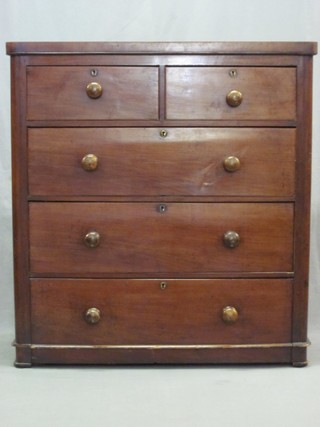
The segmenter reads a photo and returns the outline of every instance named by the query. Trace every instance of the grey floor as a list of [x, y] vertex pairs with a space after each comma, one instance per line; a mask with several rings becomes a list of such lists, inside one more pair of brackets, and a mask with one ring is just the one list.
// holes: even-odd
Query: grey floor
[[309, 350], [309, 366], [305, 368], [293, 368], [289, 366], [265, 366], [161, 367], [40, 367], [28, 369], [18, 369], [13, 367], [14, 351], [10, 344], [12, 340], [12, 333], [0, 333], [0, 425], [7, 427], [83, 427], [107, 426], [118, 427], [189, 427], [218, 426], [301, 427], [309, 425], [320, 426], [320, 331], [311, 330], [309, 335], [313, 343]]

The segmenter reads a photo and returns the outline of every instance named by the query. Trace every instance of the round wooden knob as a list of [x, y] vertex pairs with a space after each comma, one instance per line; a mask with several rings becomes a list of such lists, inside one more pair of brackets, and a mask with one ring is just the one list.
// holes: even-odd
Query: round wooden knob
[[100, 321], [101, 317], [101, 313], [100, 310], [94, 307], [88, 309], [85, 314], [85, 319], [88, 324], [96, 324]]
[[88, 84], [86, 88], [86, 92], [89, 97], [93, 99], [95, 99], [99, 98], [102, 94], [103, 90], [100, 84], [96, 82], [92, 82]]
[[82, 168], [86, 171], [93, 171], [97, 169], [98, 165], [98, 158], [96, 155], [92, 154], [88, 154], [84, 156], [81, 162]]
[[242, 102], [243, 97], [241, 92], [237, 90], [232, 90], [227, 94], [226, 99], [227, 104], [232, 107], [238, 107]]
[[100, 235], [98, 232], [94, 231], [90, 231], [85, 235], [84, 240], [85, 245], [89, 248], [95, 248], [99, 246], [100, 242]]
[[240, 159], [234, 156], [229, 156], [224, 159], [223, 164], [224, 169], [228, 172], [234, 172], [240, 169]]
[[223, 240], [226, 247], [230, 248], [234, 248], [238, 246], [240, 242], [240, 237], [238, 233], [234, 231], [228, 231], [224, 233]]
[[223, 308], [222, 315], [223, 321], [228, 324], [230, 324], [234, 323], [238, 320], [239, 314], [238, 316], [238, 312], [235, 307], [229, 306], [227, 306]]

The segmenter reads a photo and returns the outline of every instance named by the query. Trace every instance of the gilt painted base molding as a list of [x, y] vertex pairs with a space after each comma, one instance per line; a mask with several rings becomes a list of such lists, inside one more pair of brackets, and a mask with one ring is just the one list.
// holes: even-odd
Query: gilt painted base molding
[[[138, 364], [142, 365], [153, 364], [205, 364], [209, 365], [220, 364], [271, 364], [278, 363], [296, 366], [306, 366], [305, 351], [310, 342], [298, 342], [296, 343], [275, 343], [253, 344], [223, 345], [110, 345], [58, 345], [28, 344], [15, 344], [17, 351], [25, 350], [31, 354], [30, 358], [17, 360], [15, 366], [20, 367], [29, 367], [33, 365], [58, 364], [86, 364], [109, 365], [120, 364], [127, 365]], [[294, 360], [294, 350], [301, 350], [300, 360]]]

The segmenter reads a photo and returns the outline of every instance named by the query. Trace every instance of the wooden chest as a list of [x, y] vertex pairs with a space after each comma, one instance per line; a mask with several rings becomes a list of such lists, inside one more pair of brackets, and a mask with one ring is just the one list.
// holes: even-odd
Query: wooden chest
[[12, 119], [13, 199], [16, 325], [16, 366], [25, 367], [33, 364], [194, 363], [290, 363], [296, 366], [306, 365], [310, 186], [312, 58], [316, 51], [316, 43], [7, 43], [12, 65]]

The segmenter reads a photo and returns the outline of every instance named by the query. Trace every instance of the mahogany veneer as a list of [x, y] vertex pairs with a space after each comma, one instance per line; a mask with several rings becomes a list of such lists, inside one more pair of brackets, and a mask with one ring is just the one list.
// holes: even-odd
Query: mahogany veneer
[[16, 331], [16, 366], [23, 367], [40, 364], [179, 363], [290, 363], [296, 366], [306, 366], [310, 187], [312, 61], [317, 48], [314, 43], [25, 43], [7, 43], [12, 66], [12, 142]]

